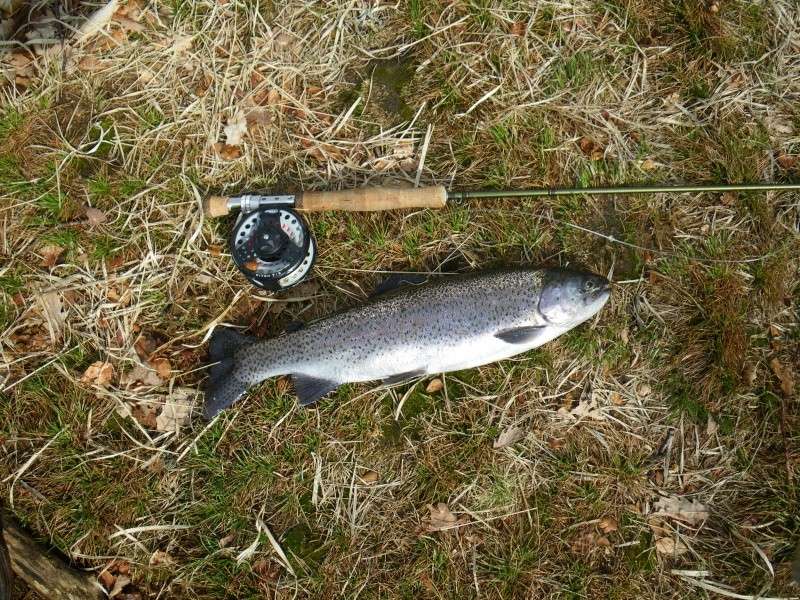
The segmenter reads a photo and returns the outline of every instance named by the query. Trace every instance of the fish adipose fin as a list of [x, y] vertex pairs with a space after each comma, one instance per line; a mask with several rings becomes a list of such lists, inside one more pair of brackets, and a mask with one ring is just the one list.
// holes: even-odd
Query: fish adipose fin
[[499, 331], [494, 336], [510, 344], [524, 344], [534, 342], [546, 328], [546, 326], [524, 326], [522, 327], [512, 328]]
[[299, 401], [302, 406], [308, 406], [314, 403], [330, 392], [338, 388], [340, 384], [338, 382], [317, 378], [303, 374], [293, 374], [292, 379]]
[[391, 376], [383, 380], [385, 384], [391, 385], [403, 382], [412, 379], [426, 375], [427, 371], [424, 369], [419, 369], [417, 370], [411, 371]]
[[232, 329], [224, 328], [216, 328], [212, 335], [209, 344], [209, 353], [210, 359], [213, 364], [209, 371], [204, 408], [204, 413], [207, 419], [211, 419], [243, 395], [248, 388], [248, 384], [237, 379], [234, 372], [236, 364], [234, 356], [239, 349], [255, 342], [257, 338], [241, 334]]

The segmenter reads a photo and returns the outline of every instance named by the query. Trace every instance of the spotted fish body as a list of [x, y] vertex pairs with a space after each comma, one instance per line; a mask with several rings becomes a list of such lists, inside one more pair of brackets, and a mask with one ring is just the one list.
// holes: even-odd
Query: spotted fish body
[[541, 345], [590, 318], [602, 308], [610, 294], [607, 280], [594, 274], [558, 269], [515, 269], [441, 278], [422, 285], [411, 285], [362, 305], [330, 316], [295, 332], [272, 339], [258, 340], [224, 329], [216, 331], [211, 341], [210, 354], [213, 362], [205, 408], [206, 416], [212, 417], [240, 397], [251, 386], [271, 377], [287, 374], [292, 376], [301, 404], [310, 404], [342, 384], [381, 380], [389, 382], [480, 366], [516, 355]]

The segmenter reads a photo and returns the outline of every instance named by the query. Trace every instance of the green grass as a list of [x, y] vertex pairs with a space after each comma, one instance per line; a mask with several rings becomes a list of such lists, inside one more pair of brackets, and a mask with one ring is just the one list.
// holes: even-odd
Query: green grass
[[[430, 125], [432, 129], [419, 183], [465, 189], [683, 181], [758, 181], [770, 174], [778, 152], [797, 153], [789, 126], [798, 127], [790, 37], [791, 3], [703, 2], [596, 0], [577, 13], [565, 5], [509, 1], [388, 3], [232, 3], [216, 7], [176, 0], [127, 43], [95, 53], [114, 67], [89, 74], [78, 69], [46, 70], [0, 117], [0, 333], [0, 406], [3, 494], [9, 494], [13, 476], [35, 455], [14, 486], [14, 512], [38, 538], [66, 552], [126, 560], [142, 597], [241, 598], [693, 598], [702, 593], [671, 573], [673, 569], [712, 571], [714, 581], [742, 595], [757, 594], [768, 580], [759, 547], [775, 569], [767, 595], [792, 596], [788, 564], [800, 530], [793, 480], [789, 476], [799, 456], [795, 399], [784, 397], [770, 363], [774, 357], [795, 371], [800, 333], [795, 314], [800, 295], [794, 258], [800, 254], [792, 195], [500, 198], [426, 210], [307, 214], [318, 248], [316, 268], [305, 285], [276, 296], [250, 288], [228, 258], [226, 236], [235, 218], [201, 218], [197, 199], [207, 195], [413, 184], [419, 164], [394, 165], [399, 140], [412, 141], [415, 162]], [[585, 268], [614, 277], [613, 297], [601, 314], [541, 348], [498, 363], [444, 375], [445, 389], [428, 394], [429, 378], [385, 390], [371, 383], [347, 384], [310, 409], [299, 409], [289, 381], [270, 378], [210, 426], [197, 415], [174, 436], [147, 430], [117, 410], [161, 407], [180, 386], [202, 391], [207, 373], [207, 334], [213, 325], [230, 324], [266, 338], [364, 301], [387, 271], [465, 271], [526, 264]], [[651, 510], [661, 496], [691, 497], [708, 506], [712, 516], [702, 527], [678, 527], [693, 550], [675, 559], [658, 553]], [[246, 136], [241, 159], [223, 161], [212, 146], [223, 139], [223, 116], [261, 103], [270, 123]], [[138, 349], [169, 361], [174, 378], [150, 390], [119, 380], [132, 370]], [[40, 295], [50, 289], [61, 297], [66, 319], [61, 336], [52, 341]], [[429, 506], [442, 502], [464, 523], [451, 531], [429, 531]], [[105, 390], [80, 381], [94, 361], [109, 361], [116, 373]], [[565, 414], [586, 392], [603, 410], [579, 421]], [[40, 267], [42, 247], [54, 244], [66, 250], [57, 269]], [[306, 144], [335, 144], [343, 154], [322, 161], [307, 154]], [[525, 429], [524, 440], [503, 449], [493, 444], [511, 425]], [[183, 56], [168, 48], [176, 31], [195, 36]], [[87, 223], [81, 208], [89, 204], [109, 216], [100, 227]], [[254, 81], [281, 92], [278, 105], [254, 95]], [[285, 569], [257, 518], [266, 525], [295, 573]], [[86, 557], [75, 566], [96, 573], [109, 561]], [[155, 530], [109, 540], [117, 528], [150, 527]], [[641, 248], [624, 247], [571, 225], [614, 236]], [[603, 148], [602, 158], [581, 151], [584, 136]], [[607, 536], [610, 546], [581, 548], [587, 536]], [[150, 565], [155, 550], [168, 552], [175, 564]], [[204, 96], [190, 87], [206, 74], [212, 81]], [[599, 519], [616, 518], [618, 530], [601, 533]], [[237, 565], [236, 556], [257, 539], [254, 554]], [[145, 68], [159, 75], [148, 85], [139, 78]]]
[[4, 142], [12, 134], [24, 123], [24, 117], [18, 110], [12, 107], [5, 110], [0, 116], [0, 142]]

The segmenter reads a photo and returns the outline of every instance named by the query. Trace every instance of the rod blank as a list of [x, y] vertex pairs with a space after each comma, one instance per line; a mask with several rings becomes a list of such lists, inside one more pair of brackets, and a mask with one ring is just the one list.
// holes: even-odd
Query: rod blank
[[539, 188], [524, 190], [491, 190], [469, 191], [448, 191], [448, 199], [457, 201], [484, 198], [521, 197], [539, 197], [577, 195], [648, 194], [657, 193], [689, 193], [745, 191], [800, 190], [800, 183], [778, 183], [771, 182], [752, 184], [690, 184], [590, 187], [554, 188]]

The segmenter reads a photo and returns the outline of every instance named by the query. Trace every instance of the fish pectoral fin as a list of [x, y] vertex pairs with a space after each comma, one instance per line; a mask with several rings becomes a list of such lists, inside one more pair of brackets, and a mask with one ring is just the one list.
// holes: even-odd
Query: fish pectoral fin
[[391, 376], [383, 380], [383, 383], [391, 385], [426, 375], [427, 371], [424, 369], [419, 369], [410, 371]]
[[520, 327], [512, 328], [501, 330], [494, 334], [494, 336], [510, 344], [524, 344], [533, 342], [543, 333], [547, 326], [524, 326]]
[[311, 405], [330, 392], [338, 388], [340, 383], [303, 374], [294, 374], [291, 376], [300, 404], [303, 406]]

